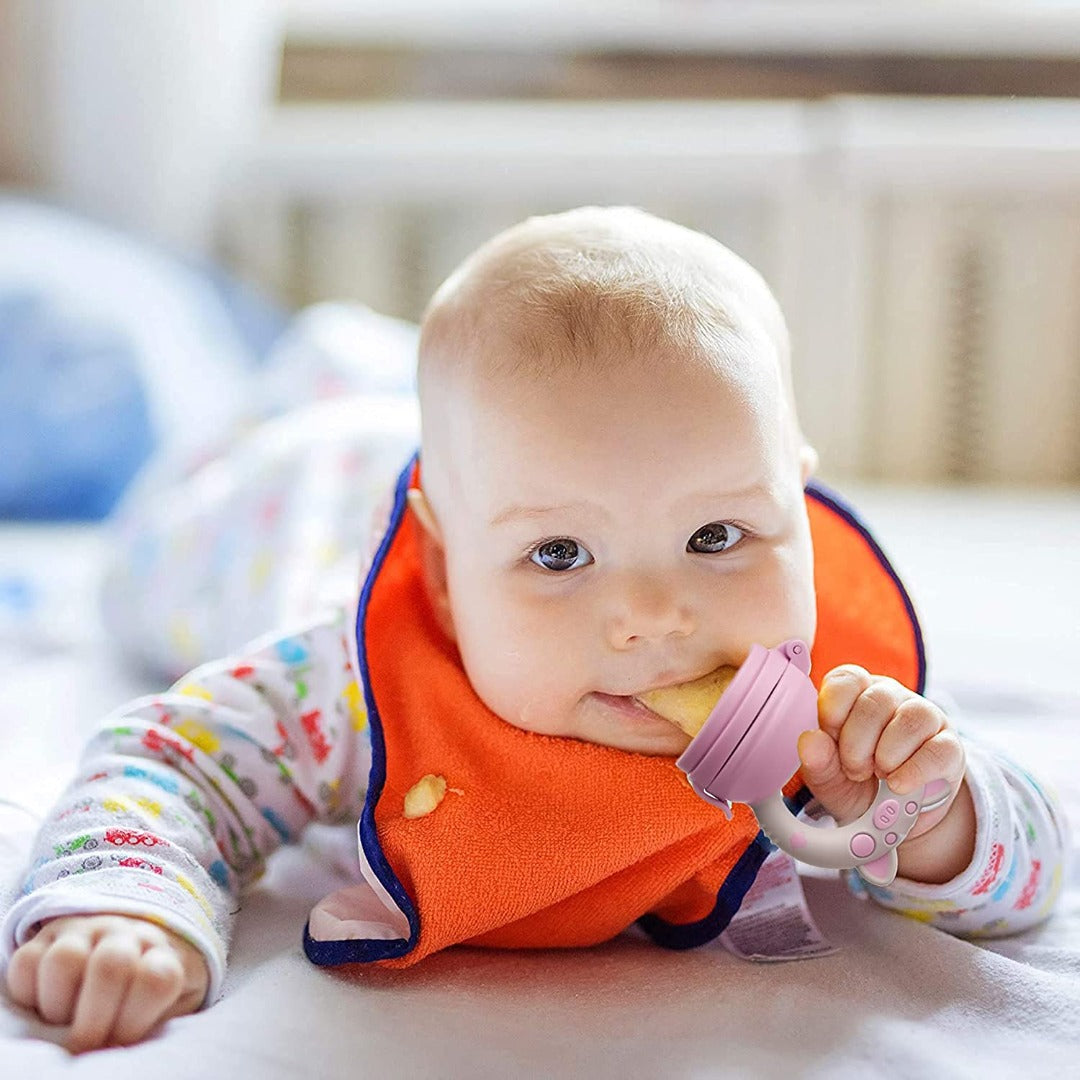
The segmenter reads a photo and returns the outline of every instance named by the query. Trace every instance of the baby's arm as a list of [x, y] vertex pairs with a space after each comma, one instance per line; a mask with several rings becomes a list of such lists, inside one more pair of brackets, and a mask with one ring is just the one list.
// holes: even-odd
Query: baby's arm
[[[11, 956], [7, 977], [18, 999], [36, 1006], [48, 1020], [60, 1015], [43, 1007], [39, 992], [49, 980], [81, 985], [77, 999], [68, 989], [70, 1019], [101, 978], [90, 979], [89, 959], [105, 943], [105, 981], [114, 986], [133, 976], [131, 958], [151, 956], [151, 969], [133, 985], [135, 998], [160, 998], [175, 991], [176, 966], [163, 955], [178, 957], [187, 986], [192, 945], [207, 968], [204, 994], [187, 996], [188, 1009], [215, 997], [222, 981], [227, 943], [241, 887], [260, 876], [267, 855], [282, 842], [293, 840], [308, 822], [359, 816], [370, 754], [362, 698], [350, 664], [344, 616], [340, 615], [286, 639], [257, 643], [244, 658], [206, 664], [181, 680], [167, 694], [141, 699], [111, 715], [86, 750], [77, 779], [50, 815], [37, 838], [22, 895], [3, 919], [0, 947]], [[93, 931], [86, 920], [55, 925], [50, 919], [108, 914], [135, 918], [98, 923]], [[69, 931], [60, 950], [32, 944], [56, 925]], [[112, 1019], [118, 1020], [123, 1002], [116, 1001]], [[169, 934], [146, 937], [162, 926]]]
[[968, 786], [975, 806], [976, 826], [975, 853], [968, 867], [947, 883], [931, 885], [898, 877], [887, 889], [869, 885], [849, 873], [848, 882], [853, 891], [866, 893], [878, 903], [960, 936], [981, 937], [1001, 936], [1026, 930], [1048, 917], [1061, 890], [1068, 847], [1068, 828], [1060, 802], [1017, 765], [985, 746], [965, 738]]

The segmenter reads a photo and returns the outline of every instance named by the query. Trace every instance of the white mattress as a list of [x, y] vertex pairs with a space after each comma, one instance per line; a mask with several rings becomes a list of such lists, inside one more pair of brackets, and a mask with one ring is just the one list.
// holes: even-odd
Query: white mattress
[[[171, 1022], [148, 1044], [68, 1058], [57, 1033], [6, 1002], [0, 1003], [0, 1077], [173, 1077], [243, 1075], [266, 1077], [389, 1075], [415, 1077], [559, 1076], [784, 1077], [895, 1076], [1077, 1075], [1080, 1041], [1080, 868], [1074, 853], [1059, 912], [1044, 926], [1016, 938], [980, 943], [962, 941], [850, 897], [836, 877], [814, 875], [804, 881], [814, 917], [839, 950], [834, 956], [788, 964], [756, 965], [737, 960], [718, 946], [674, 954], [629, 937], [590, 951], [503, 953], [461, 949], [430, 958], [411, 972], [341, 975], [314, 968], [303, 958], [299, 936], [310, 903], [321, 896], [334, 872], [310, 850], [294, 849], [274, 858], [271, 871], [245, 901], [224, 999], [202, 1014]], [[910, 586], [926, 632], [932, 681], [956, 698], [966, 728], [1002, 745], [1057, 788], [1080, 823], [1080, 691], [1075, 683], [1080, 652], [1080, 494], [1009, 495], [995, 492], [849, 491]], [[32, 617], [8, 613], [0, 626], [0, 796], [40, 812], [56, 796], [94, 719], [149, 685], [111, 658], [94, 614], [91, 596], [103, 538], [94, 530], [0, 528], [0, 587], [19, 573], [43, 582], [52, 598]], [[11, 875], [33, 825], [27, 814], [0, 808], [0, 873]]]

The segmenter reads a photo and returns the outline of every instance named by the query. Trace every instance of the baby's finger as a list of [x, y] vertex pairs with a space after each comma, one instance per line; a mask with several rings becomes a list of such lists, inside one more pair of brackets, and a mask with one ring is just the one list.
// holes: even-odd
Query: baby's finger
[[819, 727], [836, 740], [857, 698], [872, 683], [873, 678], [866, 669], [856, 665], [843, 665], [833, 669], [824, 676], [818, 698]]
[[67, 1024], [71, 1019], [82, 982], [91, 946], [86, 936], [72, 929], [60, 932], [51, 943], [46, 939], [45, 948], [38, 967], [36, 992], [38, 1012], [46, 1022], [54, 1024]]
[[874, 755], [874, 766], [879, 775], [886, 777], [893, 773], [911, 757], [925, 743], [947, 727], [947, 720], [942, 710], [925, 698], [914, 696], [901, 702], [879, 738]]
[[184, 973], [182, 963], [172, 948], [167, 945], [149, 947], [140, 958], [110, 1035], [110, 1042], [125, 1045], [138, 1041], [158, 1023], [174, 1005], [184, 989]]
[[886, 777], [889, 786], [898, 794], [906, 794], [933, 780], [944, 779], [956, 790], [965, 770], [965, 755], [962, 743], [954, 731], [947, 728], [925, 742], [917, 751]]
[[840, 732], [838, 746], [842, 766], [851, 780], [865, 780], [875, 775], [875, 753], [880, 736], [902, 703], [915, 695], [895, 680], [878, 677], [856, 699]]
[[141, 949], [135, 940], [112, 937], [103, 939], [94, 949], [90, 956], [76, 1006], [74, 1018], [68, 1040], [68, 1047], [75, 1053], [105, 1045], [133, 976]]
[[872, 795], [867, 789], [869, 785], [852, 783], [843, 773], [835, 744], [827, 734], [818, 729], [801, 733], [798, 740], [798, 752], [800, 757], [802, 778], [828, 813], [841, 823], [852, 820], [864, 811], [872, 800]]
[[206, 996], [206, 987], [202, 984], [193, 987], [189, 981], [185, 982], [185, 987], [180, 995], [164, 1013], [160, 1019], [163, 1022], [174, 1017], [186, 1015], [196, 1012], [201, 1006]]
[[14, 952], [8, 966], [7, 973], [8, 992], [15, 1003], [28, 1009], [37, 1009], [37, 974], [40, 963], [45, 951], [45, 943], [37, 937], [20, 947]]

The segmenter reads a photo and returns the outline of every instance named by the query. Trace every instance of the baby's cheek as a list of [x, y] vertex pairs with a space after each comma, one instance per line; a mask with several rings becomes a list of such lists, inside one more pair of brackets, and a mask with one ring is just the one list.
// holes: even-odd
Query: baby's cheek
[[505, 619], [496, 618], [490, 610], [486, 616], [459, 622], [458, 643], [466, 673], [473, 688], [488, 707], [508, 722], [515, 723], [518, 715], [527, 707], [544, 668], [545, 655], [520, 627]]
[[726, 583], [722, 593], [704, 612], [710, 636], [716, 640], [728, 643], [729, 652], [748, 651], [751, 645], [760, 644], [771, 647], [791, 638], [798, 638], [812, 645], [816, 628], [816, 604], [811, 571], [809, 577], [801, 573], [795, 563], [787, 560], [771, 560], [736, 580]]
[[814, 587], [812, 555], [808, 538], [806, 544], [799, 543], [776, 560], [764, 584], [770, 595], [764, 602], [764, 607], [772, 616], [771, 632], [775, 643], [794, 636], [812, 645], [816, 631], [816, 595]]
[[512, 637], [508, 632], [488, 641], [466, 664], [466, 670], [474, 689], [487, 706], [505, 721], [523, 729], [553, 735], [567, 734], [572, 712], [583, 692], [584, 678], [581, 650], [552, 632], [543, 634], [520, 633]]

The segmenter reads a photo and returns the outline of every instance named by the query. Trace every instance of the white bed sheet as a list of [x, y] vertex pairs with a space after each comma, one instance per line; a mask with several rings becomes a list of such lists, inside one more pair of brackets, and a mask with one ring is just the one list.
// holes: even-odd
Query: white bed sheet
[[[718, 946], [673, 954], [631, 937], [589, 951], [501, 953], [462, 949], [433, 957], [409, 972], [342, 975], [314, 968], [303, 958], [299, 934], [311, 902], [325, 893], [334, 871], [308, 849], [278, 855], [241, 914], [225, 997], [202, 1014], [173, 1021], [147, 1044], [70, 1058], [60, 1046], [60, 1034], [4, 1001], [0, 1006], [0, 1077], [172, 1077], [246, 1075], [275, 1078], [387, 1075], [415, 1077], [560, 1076], [581, 1077], [955, 1077], [1076, 1075], [1080, 1051], [1080, 867], [1074, 851], [1059, 912], [1046, 925], [1014, 938], [974, 944], [851, 898], [835, 876], [806, 877], [806, 892], [819, 926], [840, 949], [834, 956], [788, 964], [757, 965], [737, 960]], [[865, 489], [853, 496], [911, 587], [927, 633], [933, 680], [957, 699], [967, 728], [1003, 746], [1057, 787], [1080, 824], [1080, 694], [1076, 686], [1080, 648], [1080, 493], [1016, 494]], [[149, 686], [111, 658], [90, 603], [103, 540], [95, 530], [0, 528], [0, 575], [29, 571], [52, 583], [57, 601], [37, 624], [0, 638], [0, 796], [42, 811], [61, 789], [89, 726], [99, 715]], [[0, 873], [12, 873], [33, 825], [26, 813], [4, 808], [0, 813]]]

